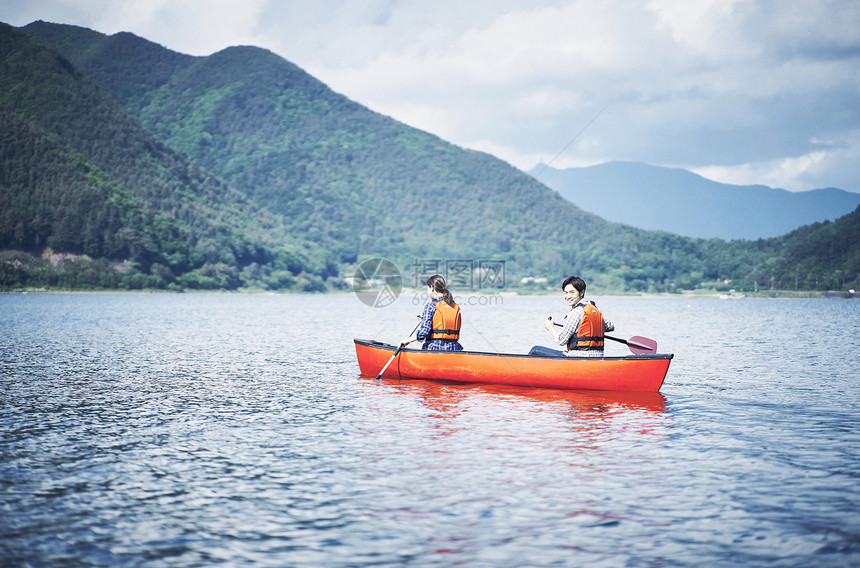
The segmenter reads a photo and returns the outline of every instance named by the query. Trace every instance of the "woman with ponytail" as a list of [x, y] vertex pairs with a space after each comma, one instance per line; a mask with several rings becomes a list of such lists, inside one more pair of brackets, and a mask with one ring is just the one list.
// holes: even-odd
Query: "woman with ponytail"
[[416, 331], [415, 335], [408, 338], [401, 344], [404, 345], [417, 340], [423, 340], [422, 350], [433, 350], [461, 351], [463, 346], [458, 342], [461, 325], [460, 307], [454, 302], [453, 294], [447, 289], [445, 279], [439, 274], [430, 277], [427, 281], [429, 300], [425, 306], [421, 318], [421, 322]]

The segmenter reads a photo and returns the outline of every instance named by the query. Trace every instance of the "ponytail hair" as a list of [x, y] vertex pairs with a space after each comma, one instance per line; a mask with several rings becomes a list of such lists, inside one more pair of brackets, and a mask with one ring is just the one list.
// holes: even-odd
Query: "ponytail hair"
[[427, 286], [431, 288], [443, 297], [444, 301], [450, 306], [454, 306], [455, 304], [453, 296], [446, 286], [445, 278], [440, 275], [436, 274], [427, 279]]

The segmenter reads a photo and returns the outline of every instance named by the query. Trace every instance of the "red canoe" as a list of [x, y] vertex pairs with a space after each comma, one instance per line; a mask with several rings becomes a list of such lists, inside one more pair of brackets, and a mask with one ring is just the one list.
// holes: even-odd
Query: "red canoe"
[[[457, 352], [407, 349], [402, 350], [387, 368], [382, 376], [391, 378], [437, 380], [464, 383], [476, 383], [562, 389], [639, 392], [659, 392], [674, 354], [633, 355], [621, 357], [589, 358], [548, 357], [463, 351]], [[396, 351], [395, 346], [370, 340], [354, 339], [361, 376], [376, 377]]]

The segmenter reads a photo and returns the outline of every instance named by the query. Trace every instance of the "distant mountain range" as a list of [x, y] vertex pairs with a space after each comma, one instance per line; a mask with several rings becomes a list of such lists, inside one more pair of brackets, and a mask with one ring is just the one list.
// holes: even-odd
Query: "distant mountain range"
[[[458, 292], [475, 287], [484, 262], [504, 265], [505, 278], [494, 278], [492, 286], [514, 286], [525, 276], [546, 277], [555, 284], [565, 275], [582, 274], [596, 291], [663, 292], [722, 286], [805, 289], [858, 287], [860, 272], [860, 208], [832, 222], [814, 223], [766, 240], [728, 242], [637, 228], [586, 211], [533, 177], [486, 153], [467, 150], [372, 111], [336, 92], [285, 59], [258, 47], [231, 47], [204, 58], [180, 54], [127, 32], [108, 35], [75, 26], [36, 22], [19, 29], [0, 23], [0, 290], [24, 287], [122, 289], [248, 289], [318, 291], [341, 288], [363, 260], [381, 256], [394, 262], [414, 284], [429, 272], [448, 274]], [[588, 206], [600, 196], [593, 190], [581, 205]]]
[[780, 236], [802, 226], [824, 221], [832, 221], [853, 211], [860, 203], [860, 194], [832, 188], [793, 192], [761, 185], [739, 186], [715, 182], [683, 169], [661, 167], [631, 162], [610, 162], [589, 167], [560, 169], [538, 165], [529, 173], [579, 207], [610, 221], [627, 224], [641, 229], [665, 231], [695, 238], [745, 239], [750, 240]]

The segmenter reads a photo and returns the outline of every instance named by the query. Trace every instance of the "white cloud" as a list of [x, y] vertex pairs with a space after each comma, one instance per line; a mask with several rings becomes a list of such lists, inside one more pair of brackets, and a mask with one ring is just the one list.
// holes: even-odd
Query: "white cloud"
[[150, 0], [146, 2], [107, 2], [99, 17], [97, 30], [129, 31], [180, 52], [195, 55], [208, 55], [231, 45], [244, 44], [258, 45], [266, 40], [265, 36], [257, 33], [258, 23], [264, 17], [265, 0], [244, 0], [240, 2], [229, 0]]
[[711, 166], [693, 169], [695, 173], [712, 180], [733, 185], [752, 185], [759, 184], [786, 189], [790, 191], [803, 189], [798, 183], [798, 176], [807, 172], [817, 164], [821, 163], [826, 156], [826, 152], [815, 152], [796, 158], [788, 158], [764, 162], [741, 164], [733, 166]]
[[129, 31], [179, 52], [195, 55], [208, 55], [231, 45], [242, 44], [255, 44], [266, 37], [255, 32], [264, 16], [267, 0], [143, 0], [119, 2], [115, 0], [30, 0], [13, 7], [0, 4], [0, 19], [14, 25], [24, 25], [38, 19], [87, 27], [106, 34]]
[[37, 18], [86, 26], [107, 33], [127, 30], [181, 52], [203, 56], [235, 44], [253, 44], [273, 50], [342, 93], [382, 113], [467, 147], [488, 151], [525, 170], [551, 159], [605, 106], [605, 110], [552, 165], [559, 167], [623, 160], [692, 168], [733, 183], [760, 183], [798, 190], [832, 185], [860, 192], [860, 171], [856, 140], [860, 119], [860, 2], [849, 0], [472, 0], [438, 0], [432, 4], [389, 0], [330, 0], [323, 9], [314, 0], [153, 0], [130, 2], [103, 0], [31, 0], [25, 3], [0, 3], [0, 19], [19, 26]]
[[810, 152], [800, 156], [783, 158], [753, 163], [746, 163], [729, 166], [711, 166], [691, 169], [702, 176], [719, 182], [740, 185], [762, 184], [794, 191], [825, 187], [838, 187], [844, 189], [851, 186], [851, 180], [856, 177], [857, 168], [860, 163], [860, 129], [846, 133], [840, 133], [832, 140], [811, 140], [814, 145], [828, 148]]

